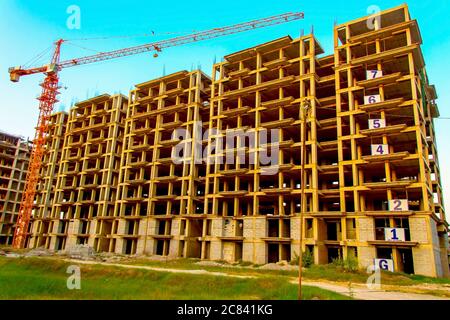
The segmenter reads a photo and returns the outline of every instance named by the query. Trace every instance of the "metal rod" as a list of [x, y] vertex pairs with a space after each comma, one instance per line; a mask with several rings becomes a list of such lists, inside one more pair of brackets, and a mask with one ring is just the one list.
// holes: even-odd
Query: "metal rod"
[[302, 300], [302, 287], [303, 265], [303, 228], [303, 224], [304, 212], [306, 211], [305, 190], [306, 186], [305, 179], [306, 178], [305, 171], [305, 165], [307, 153], [306, 154], [306, 149], [307, 129], [306, 131], [307, 123], [307, 119], [310, 107], [309, 101], [306, 101], [303, 107], [302, 128], [302, 143], [301, 166], [301, 205], [299, 227], [299, 271], [298, 300]]

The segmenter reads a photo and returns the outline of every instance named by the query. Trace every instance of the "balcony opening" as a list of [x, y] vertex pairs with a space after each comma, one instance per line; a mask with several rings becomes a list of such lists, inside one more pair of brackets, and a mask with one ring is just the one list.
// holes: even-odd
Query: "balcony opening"
[[410, 248], [401, 248], [403, 249], [398, 249], [400, 261], [399, 262], [399, 266], [400, 270], [399, 271], [409, 274], [414, 274], [414, 263], [412, 249]]
[[327, 248], [328, 258], [328, 263], [333, 263], [334, 260], [341, 259], [342, 257], [342, 248], [340, 247], [329, 247]]
[[268, 263], [275, 263], [279, 261], [279, 245], [275, 243], [269, 243], [268, 246]]
[[268, 220], [268, 237], [274, 237], [278, 238], [279, 236], [279, 220], [277, 219], [270, 219], [272, 220]]

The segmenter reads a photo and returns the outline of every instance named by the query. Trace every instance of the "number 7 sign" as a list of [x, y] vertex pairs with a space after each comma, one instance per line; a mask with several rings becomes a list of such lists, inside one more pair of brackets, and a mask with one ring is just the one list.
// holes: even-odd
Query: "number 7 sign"
[[369, 80], [379, 78], [383, 76], [383, 71], [379, 70], [367, 70], [366, 73], [366, 79]]

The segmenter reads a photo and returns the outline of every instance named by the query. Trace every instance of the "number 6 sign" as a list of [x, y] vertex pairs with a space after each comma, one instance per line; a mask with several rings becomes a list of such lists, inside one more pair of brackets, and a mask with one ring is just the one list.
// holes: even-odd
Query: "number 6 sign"
[[389, 211], [396, 211], [400, 212], [405, 211], [409, 211], [408, 199], [395, 199], [393, 200], [389, 200]]
[[369, 95], [364, 97], [364, 104], [373, 104], [381, 102], [381, 96], [379, 95]]

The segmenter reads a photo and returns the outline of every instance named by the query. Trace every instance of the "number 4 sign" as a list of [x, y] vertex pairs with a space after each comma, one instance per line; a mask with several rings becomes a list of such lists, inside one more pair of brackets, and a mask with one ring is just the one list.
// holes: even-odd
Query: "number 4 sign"
[[369, 129], [374, 129], [385, 128], [386, 126], [386, 120], [384, 119], [370, 119], [369, 122]]
[[383, 71], [379, 70], [367, 70], [366, 73], [366, 79], [369, 80], [379, 78], [383, 76]]
[[374, 155], [385, 155], [389, 154], [389, 146], [386, 144], [374, 144], [376, 145], [371, 145], [371, 154]]

